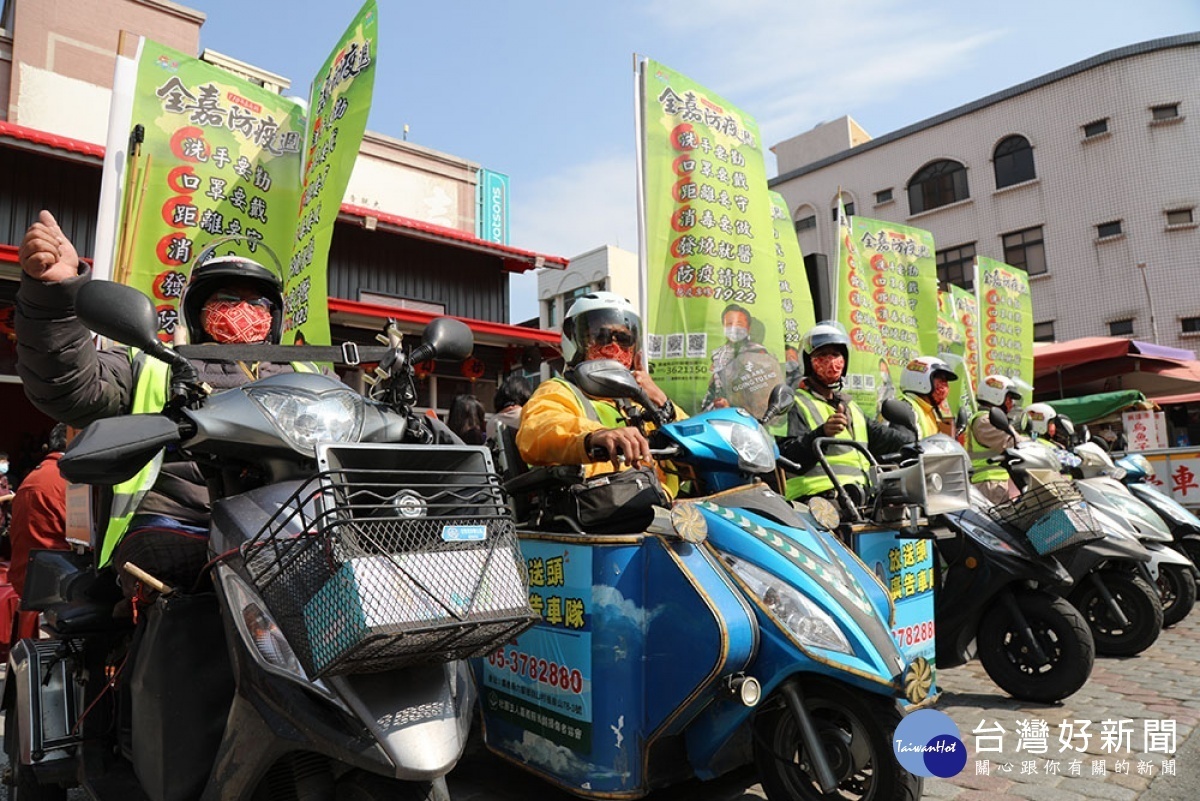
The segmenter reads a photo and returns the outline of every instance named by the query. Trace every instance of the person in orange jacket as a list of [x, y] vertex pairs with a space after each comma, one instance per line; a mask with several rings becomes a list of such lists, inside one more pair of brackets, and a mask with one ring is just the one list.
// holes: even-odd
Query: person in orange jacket
[[[627, 427], [614, 399], [586, 397], [569, 382], [572, 368], [584, 361], [596, 359], [614, 359], [630, 369], [651, 402], [663, 409], [667, 420], [674, 420], [679, 413], [642, 365], [640, 349], [640, 318], [628, 300], [612, 292], [598, 291], [582, 296], [572, 305], [563, 322], [562, 347], [568, 366], [566, 376], [542, 382], [523, 408], [516, 441], [521, 458], [531, 465], [581, 464], [587, 478], [652, 462], [648, 440], [637, 427]], [[589, 454], [596, 447], [605, 450], [612, 458], [596, 462]], [[671, 484], [660, 470], [660, 478], [668, 492], [672, 492]], [[582, 405], [585, 400], [593, 407], [595, 420]]]

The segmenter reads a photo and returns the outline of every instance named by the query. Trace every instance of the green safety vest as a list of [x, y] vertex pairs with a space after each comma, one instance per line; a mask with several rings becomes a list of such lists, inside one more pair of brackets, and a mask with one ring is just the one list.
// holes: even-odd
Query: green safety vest
[[[825, 457], [835, 475], [842, 484], [867, 485], [870, 466], [868, 459], [857, 449], [840, 447], [827, 450]], [[833, 489], [833, 482], [818, 461], [805, 473], [787, 478], [784, 495], [790, 500], [816, 495]], [[815, 430], [824, 424], [835, 409], [829, 404], [817, 401], [807, 390], [796, 390], [797, 408], [811, 430]], [[856, 403], [851, 402], [848, 407], [850, 425], [836, 436], [836, 438], [866, 443], [867, 422], [863, 413]]]
[[977, 420], [987, 417], [987, 410], [978, 412], [970, 418], [967, 428], [967, 444], [968, 454], [971, 459], [972, 471], [971, 482], [977, 484], [989, 481], [998, 481], [1007, 482], [1009, 477], [1007, 472], [1002, 465], [988, 463], [988, 459], [996, 455], [993, 451], [980, 444], [974, 435], [973, 426]]
[[[109, 519], [101, 552], [100, 567], [108, 565], [116, 547], [128, 530], [132, 519], [145, 496], [153, 486], [160, 472], [164, 453], [160, 451], [137, 474], [113, 487], [113, 496]], [[131, 406], [131, 414], [156, 414], [165, 409], [171, 374], [169, 365], [156, 359], [148, 358], [140, 350], [130, 349], [129, 354], [134, 375], [134, 391]], [[291, 366], [295, 372], [312, 373], [320, 371], [314, 364], [294, 362]]]
[[588, 419], [601, 425], [606, 428], [626, 427], [626, 421], [613, 404], [598, 402], [588, 397], [576, 386], [570, 382], [560, 377], [556, 377], [550, 380], [558, 382], [569, 388], [580, 403]]

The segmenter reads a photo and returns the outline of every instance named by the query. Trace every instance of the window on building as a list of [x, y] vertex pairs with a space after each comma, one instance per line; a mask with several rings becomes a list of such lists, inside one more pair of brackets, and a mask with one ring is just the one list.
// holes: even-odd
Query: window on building
[[943, 206], [969, 198], [969, 193], [966, 168], [960, 163], [950, 160], [943, 160], [929, 164], [916, 173], [910, 181], [908, 188], [910, 213], [915, 214]]
[[1100, 224], [1096, 226], [1097, 232], [1097, 237], [1101, 239], [1118, 236], [1122, 233], [1122, 224], [1120, 220], [1116, 220]]
[[553, 328], [558, 326], [557, 302], [557, 298], [552, 298], [546, 301], [547, 323], [548, 327]]
[[1025, 270], [1027, 274], [1031, 276], [1047, 273], [1047, 266], [1045, 256], [1042, 228], [1039, 226], [1003, 235], [1002, 239], [1005, 263]]
[[1054, 323], [1053, 321], [1034, 323], [1033, 334], [1033, 341], [1038, 342], [1051, 342], [1055, 341]]
[[1179, 106], [1176, 102], [1172, 104], [1164, 104], [1151, 107], [1152, 117], [1153, 121], [1171, 120], [1179, 117]]
[[995, 149], [993, 159], [996, 187], [998, 189], [1036, 178], [1032, 148], [1025, 136], [1013, 135], [1002, 140]]
[[1193, 208], [1182, 209], [1168, 210], [1166, 213], [1167, 226], [1189, 225], [1194, 222]]
[[1095, 137], [1108, 132], [1108, 119], [1106, 118], [1100, 120], [1094, 121], [1083, 126], [1082, 125], [1085, 138]]
[[1114, 337], [1133, 336], [1133, 319], [1130, 318], [1121, 320], [1108, 322], [1109, 335]]
[[817, 224], [816, 221], [816, 215], [814, 214], [799, 218], [795, 223], [795, 231], [798, 233], [807, 230], [815, 229]]
[[875, 200], [876, 204], [881, 204], [893, 201], [893, 188], [887, 188], [889, 189], [882, 190], [875, 193]]
[[10, 0], [0, 0], [0, 37], [12, 38], [12, 33], [13, 17], [15, 4]]
[[[843, 201], [845, 210], [846, 216], [850, 217], [855, 215], [855, 204], [853, 201], [847, 202]], [[832, 220], [837, 223], [838, 217], [838, 211], [836, 202], [832, 209]]]
[[968, 290], [973, 288], [973, 265], [976, 254], [975, 243], [970, 243], [951, 248], [939, 249], [936, 255], [938, 281], [944, 285], [954, 284]]
[[1186, 317], [1181, 319], [1181, 332], [1185, 334], [1200, 334], [1200, 317]]

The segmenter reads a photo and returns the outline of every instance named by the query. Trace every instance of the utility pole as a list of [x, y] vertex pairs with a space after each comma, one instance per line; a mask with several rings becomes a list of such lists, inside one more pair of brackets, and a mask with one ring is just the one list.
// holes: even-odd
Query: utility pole
[[1153, 296], [1149, 288], [1146, 268], [1147, 264], [1144, 262], [1140, 262], [1135, 265], [1141, 274], [1149, 309], [1153, 343], [1159, 345], [1159, 338], [1155, 314]]

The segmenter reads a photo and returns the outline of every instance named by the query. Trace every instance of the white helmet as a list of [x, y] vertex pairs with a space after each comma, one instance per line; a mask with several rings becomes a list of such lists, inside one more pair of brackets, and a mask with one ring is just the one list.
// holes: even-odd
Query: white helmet
[[977, 397], [978, 401], [993, 406], [1003, 406], [1006, 399], [1010, 395], [1020, 400], [1020, 392], [1014, 381], [1006, 376], [996, 374], [985, 377], [978, 388]]
[[1024, 410], [1024, 414], [1022, 427], [1026, 432], [1034, 435], [1047, 436], [1049, 424], [1057, 418], [1058, 414], [1054, 408], [1046, 403], [1033, 403]]
[[610, 291], [596, 291], [581, 296], [572, 304], [563, 321], [561, 342], [564, 357], [568, 365], [572, 366], [583, 360], [589, 346], [605, 328], [628, 331], [630, 342], [635, 351], [640, 347], [640, 319], [632, 304], [625, 298]]
[[911, 360], [905, 367], [901, 373], [900, 380], [900, 387], [902, 391], [925, 395], [931, 394], [933, 390], [932, 379], [938, 373], [945, 374], [949, 381], [958, 380], [958, 376], [948, 363], [937, 357], [923, 356]]

